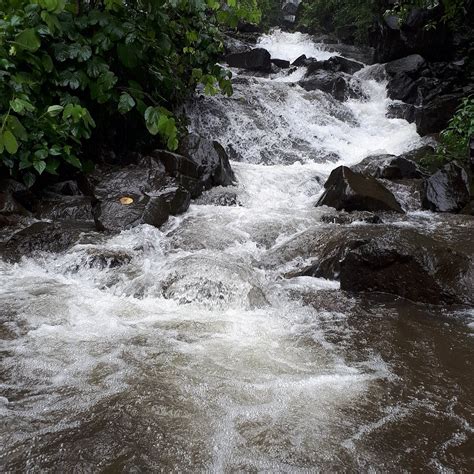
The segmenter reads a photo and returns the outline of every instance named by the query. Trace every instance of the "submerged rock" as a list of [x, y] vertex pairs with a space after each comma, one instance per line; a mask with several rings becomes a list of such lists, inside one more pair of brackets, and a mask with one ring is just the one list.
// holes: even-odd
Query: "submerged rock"
[[469, 203], [470, 199], [469, 184], [468, 176], [465, 170], [455, 162], [452, 162], [447, 164], [441, 169], [424, 181], [423, 188], [422, 203], [424, 208], [438, 212], [458, 212]]
[[356, 72], [362, 69], [365, 65], [360, 62], [345, 58], [341, 56], [335, 56], [323, 61], [319, 61], [311, 58], [306, 60], [304, 65], [308, 67], [308, 74], [311, 74], [319, 70], [322, 70], [336, 72], [343, 72], [352, 75]]
[[415, 301], [436, 304], [444, 303], [451, 304], [473, 303], [474, 299], [472, 288], [474, 281], [474, 262], [471, 254], [453, 248], [445, 243], [410, 229], [393, 229], [391, 233], [387, 233], [381, 238], [373, 238], [368, 240], [352, 241], [345, 244], [344, 256], [340, 264], [340, 275], [341, 289], [358, 292], [382, 292], [394, 294]]
[[366, 211], [354, 211], [349, 213], [344, 211], [340, 211], [335, 213], [324, 214], [321, 218], [321, 222], [331, 224], [346, 225], [356, 223], [379, 224], [383, 222], [380, 216], [374, 213]]
[[254, 71], [271, 72], [272, 63], [270, 53], [266, 50], [262, 48], [255, 48], [250, 51], [246, 51], [237, 53], [231, 53], [226, 56], [226, 60], [229, 66]]
[[402, 213], [403, 211], [393, 194], [373, 177], [367, 177], [344, 166], [340, 166], [333, 171], [324, 186], [326, 190], [319, 200], [317, 206], [325, 205], [336, 208], [337, 210], [356, 211], [369, 211], [373, 212], [382, 211], [391, 211]]
[[342, 72], [336, 72], [320, 70], [312, 73], [308, 73], [298, 84], [307, 91], [321, 90], [331, 95], [339, 101], [344, 101], [350, 98], [363, 98], [364, 96], [359, 79], [354, 78], [349, 75]]
[[15, 261], [19, 260], [23, 256], [28, 256], [36, 252], [47, 252], [56, 253], [65, 251], [80, 241], [82, 234], [94, 231], [95, 229], [93, 223], [80, 221], [68, 220], [53, 222], [36, 222], [12, 235], [0, 248], [0, 254], [8, 260]]

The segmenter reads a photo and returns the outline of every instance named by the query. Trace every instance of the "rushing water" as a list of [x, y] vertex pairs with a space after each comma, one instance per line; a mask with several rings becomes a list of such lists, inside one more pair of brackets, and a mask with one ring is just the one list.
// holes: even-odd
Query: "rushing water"
[[[230, 152], [239, 184], [234, 188], [215, 188], [196, 201], [185, 215], [173, 219], [161, 230], [144, 225], [109, 238], [92, 236], [65, 254], [37, 255], [14, 265], [0, 261], [0, 306], [2, 346], [2, 470], [29, 471], [237, 471], [306, 472], [310, 471], [471, 470], [473, 449], [472, 402], [472, 340], [465, 310], [436, 309], [382, 296], [358, 297], [342, 293], [337, 282], [304, 277], [283, 280], [282, 275], [291, 270], [295, 260], [271, 257], [285, 251], [285, 242], [306, 232], [331, 232], [319, 219], [326, 210], [313, 207], [326, 177], [338, 163], [352, 164], [372, 153], [400, 153], [421, 143], [413, 124], [384, 117], [388, 103], [384, 84], [373, 81], [371, 67], [360, 73], [368, 100], [339, 103], [321, 92], [305, 92], [296, 83], [305, 70], [259, 78], [243, 74], [235, 78], [235, 94], [230, 98], [200, 98], [188, 107], [191, 118], [190, 128], [220, 141]], [[259, 41], [277, 58], [293, 60], [302, 53], [323, 59], [330, 55], [304, 35], [275, 32]], [[104, 267], [90, 256], [95, 252], [130, 256], [121, 267]], [[438, 226], [438, 219], [426, 213], [414, 213], [402, 224], [430, 228]], [[217, 205], [228, 192], [236, 193], [237, 206]]]

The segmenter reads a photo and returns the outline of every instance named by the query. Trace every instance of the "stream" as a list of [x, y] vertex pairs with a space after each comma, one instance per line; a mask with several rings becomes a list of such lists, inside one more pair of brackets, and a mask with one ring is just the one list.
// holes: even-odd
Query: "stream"
[[[39, 254], [14, 264], [0, 260], [0, 335], [2, 339], [0, 461], [3, 472], [237, 472], [419, 471], [432, 472], [469, 472], [473, 467], [474, 311], [463, 308], [418, 304], [388, 295], [342, 293], [338, 282], [312, 277], [282, 278], [306, 259], [287, 244], [303, 234], [333, 232], [320, 218], [329, 210], [314, 206], [332, 169], [342, 164], [352, 165], [371, 154], [386, 153], [399, 154], [423, 144], [414, 124], [385, 117], [388, 104], [384, 82], [376, 82], [377, 64], [357, 72], [368, 99], [339, 102], [321, 91], [307, 92], [297, 85], [305, 68], [263, 76], [234, 70], [234, 96], [198, 97], [187, 106], [191, 129], [218, 141], [228, 150], [238, 182], [234, 187], [212, 189], [193, 202], [188, 212], [172, 219], [160, 229], [143, 225], [111, 237], [92, 232], [65, 254]], [[276, 31], [258, 40], [275, 57], [292, 61], [302, 54], [322, 60], [334, 55], [302, 34]], [[447, 218], [426, 211], [412, 211], [406, 201], [407, 216], [393, 218], [393, 224], [423, 229], [441, 229]], [[122, 265], [99, 265], [90, 258], [91, 250], [127, 255]]]

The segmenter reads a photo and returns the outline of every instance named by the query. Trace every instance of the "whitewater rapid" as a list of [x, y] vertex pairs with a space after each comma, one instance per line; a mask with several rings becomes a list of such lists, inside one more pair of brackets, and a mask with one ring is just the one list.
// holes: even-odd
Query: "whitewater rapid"
[[[424, 409], [423, 401], [384, 402], [384, 386], [398, 381], [391, 365], [367, 339], [364, 347], [351, 350], [352, 340], [367, 337], [350, 323], [349, 311], [361, 305], [356, 299], [340, 294], [338, 282], [306, 277], [287, 280], [281, 277], [292, 268], [286, 264], [267, 265], [267, 256], [296, 235], [316, 226], [326, 210], [313, 207], [331, 170], [341, 164], [350, 165], [373, 153], [401, 153], [422, 143], [413, 124], [384, 116], [388, 105], [384, 83], [373, 80], [370, 67], [358, 73], [368, 100], [350, 100], [341, 104], [320, 91], [306, 92], [296, 84], [305, 72], [301, 68], [288, 75], [286, 71], [263, 78], [234, 71], [234, 96], [197, 97], [187, 108], [191, 129], [222, 143], [231, 156], [238, 183], [235, 187], [213, 189], [194, 202], [186, 214], [172, 218], [161, 230], [143, 225], [112, 237], [92, 237], [63, 254], [39, 254], [13, 265], [0, 260], [0, 305], [4, 324], [1, 414], [6, 427], [2, 432], [2, 461], [10, 470], [141, 470], [303, 472], [324, 470], [367, 469], [393, 462], [390, 453], [379, 458], [367, 439], [379, 428]], [[258, 41], [275, 57], [292, 60], [301, 54], [325, 60], [332, 55], [303, 34], [276, 31]], [[90, 259], [91, 251], [125, 253], [131, 260], [119, 268], [99, 268]], [[219, 197], [233, 192], [236, 206], [215, 205]], [[320, 295], [324, 302], [308, 303], [307, 295]], [[428, 453], [436, 464], [442, 454]]]

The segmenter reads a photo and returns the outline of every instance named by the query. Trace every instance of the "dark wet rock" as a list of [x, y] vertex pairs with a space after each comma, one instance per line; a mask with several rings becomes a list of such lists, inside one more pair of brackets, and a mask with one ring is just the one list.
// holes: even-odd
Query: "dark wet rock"
[[387, 88], [388, 97], [393, 100], [398, 100], [410, 103], [415, 103], [417, 96], [417, 87], [415, 81], [411, 77], [406, 74], [402, 73], [398, 73], [390, 79], [388, 83]]
[[237, 193], [235, 192], [223, 190], [222, 188], [214, 188], [203, 194], [203, 195], [195, 201], [199, 204], [209, 205], [224, 206], [240, 206], [241, 204], [238, 199]]
[[398, 74], [406, 74], [411, 77], [416, 77], [421, 70], [427, 64], [424, 58], [418, 54], [414, 54], [409, 56], [386, 63], [385, 68], [387, 72], [390, 76], [394, 76]]
[[447, 164], [441, 169], [424, 181], [422, 201], [424, 208], [439, 212], [457, 212], [464, 208], [470, 201], [469, 182], [468, 176], [465, 170], [455, 162], [452, 162]]
[[79, 186], [77, 181], [71, 180], [63, 181], [47, 186], [44, 190], [44, 193], [50, 193], [58, 195], [71, 196], [77, 196], [84, 195]]
[[0, 254], [6, 259], [12, 261], [17, 261], [23, 256], [28, 256], [36, 252], [47, 252], [56, 253], [65, 251], [80, 241], [83, 233], [93, 232], [95, 229], [93, 223], [80, 221], [68, 221], [44, 222], [34, 223], [12, 235], [0, 248]]
[[262, 48], [256, 48], [252, 50], [239, 53], [233, 53], [226, 56], [226, 60], [229, 66], [254, 71], [271, 72], [271, 57], [269, 52]]
[[[354, 292], [383, 292], [420, 302], [435, 304], [473, 303], [474, 299], [472, 288], [474, 281], [474, 242], [472, 238], [472, 218], [465, 216], [455, 216], [448, 229], [440, 229], [425, 233], [409, 227], [388, 224], [353, 226], [335, 226], [309, 229], [291, 240], [273, 249], [264, 261], [268, 266], [283, 265], [284, 269], [288, 268], [288, 262], [293, 262], [298, 266], [294, 271], [285, 273], [287, 277], [312, 276], [333, 279], [340, 279], [342, 290]], [[301, 262], [309, 262], [306, 266], [301, 266]]]
[[45, 219], [56, 220], [60, 219], [81, 220], [93, 220], [92, 209], [92, 204], [93, 200], [90, 196], [66, 195], [54, 195], [50, 194], [39, 201], [37, 206], [35, 208], [35, 216], [41, 219]]
[[426, 175], [419, 167], [416, 162], [413, 161], [404, 156], [384, 155], [374, 155], [367, 157], [358, 164], [350, 168], [354, 171], [378, 178], [390, 180], [415, 179], [420, 179], [426, 176]]
[[84, 264], [89, 267], [93, 267], [101, 269], [110, 268], [117, 268], [128, 264], [132, 261], [132, 256], [124, 250], [94, 248], [92, 249], [87, 249], [86, 254], [86, 258]]
[[181, 140], [179, 152], [182, 156], [165, 152], [158, 154], [168, 173], [177, 178], [182, 185], [191, 192], [192, 197], [196, 197], [200, 195], [204, 189], [209, 189], [214, 186], [227, 186], [235, 184], [236, 179], [229, 162], [228, 156], [224, 149], [218, 142], [209, 140], [201, 137], [195, 134], [190, 134]]
[[422, 136], [434, 133], [438, 133], [447, 127], [449, 121], [454, 114], [462, 99], [462, 96], [457, 94], [449, 94], [434, 98], [430, 103], [416, 109], [415, 115], [415, 119], [418, 133]]
[[0, 216], [7, 217], [5, 216], [20, 215], [24, 216], [29, 214], [28, 210], [15, 198], [18, 194], [26, 191], [26, 188], [20, 183], [11, 179], [0, 180]]
[[282, 10], [285, 15], [296, 15], [297, 12], [301, 2], [300, 0], [284, 0], [282, 4]]
[[393, 15], [385, 16], [369, 33], [369, 42], [375, 49], [375, 61], [384, 62], [395, 60], [413, 54], [418, 54], [431, 61], [445, 60], [452, 52], [451, 36], [446, 23], [441, 20], [444, 13], [443, 7], [439, 6], [426, 10], [416, 8], [411, 11], [405, 21], [400, 23], [398, 18]]
[[184, 212], [190, 204], [190, 192], [167, 175], [165, 167], [157, 157], [145, 157], [137, 164], [106, 170], [99, 170], [94, 178], [94, 196], [96, 201], [93, 208], [93, 214], [98, 230], [116, 231], [133, 227], [143, 223], [158, 227], [167, 221], [170, 214]]
[[474, 262], [471, 254], [465, 253], [459, 249], [410, 229], [400, 230], [394, 228], [393, 232], [385, 234], [382, 238], [374, 238], [367, 240], [355, 240], [347, 242], [344, 247], [347, 249], [340, 264], [340, 281], [342, 290], [358, 292], [381, 292], [393, 294], [415, 301], [436, 304], [444, 303], [453, 304], [472, 303], [474, 299], [472, 288], [474, 276]]
[[347, 74], [339, 72], [324, 71], [320, 70], [306, 75], [298, 84], [303, 88], [308, 91], [320, 90], [332, 95], [336, 99], [340, 101], [344, 101], [350, 98], [362, 98], [364, 95], [359, 81]]
[[321, 218], [321, 222], [329, 224], [347, 225], [351, 224], [355, 222], [358, 223], [360, 222], [370, 224], [379, 224], [384, 223], [380, 216], [374, 213], [365, 211], [360, 211], [348, 212], [340, 211], [335, 213], [324, 214]]
[[305, 65], [307, 66], [308, 70], [308, 75], [321, 70], [336, 72], [343, 72], [351, 75], [360, 70], [365, 66], [362, 63], [339, 56], [335, 56], [323, 61], [319, 61], [311, 58], [305, 61]]
[[460, 214], [474, 216], [474, 200], [472, 200], [461, 209]]
[[411, 104], [401, 103], [394, 103], [389, 105], [386, 116], [389, 118], [394, 118], [403, 119], [412, 124], [415, 120], [415, 106]]
[[292, 66], [298, 66], [296, 67], [304, 66], [307, 60], [307, 56], [303, 54], [293, 61]]
[[383, 211], [392, 211], [402, 213], [403, 211], [400, 205], [391, 192], [373, 177], [367, 177], [344, 166], [340, 166], [333, 171], [325, 184], [326, 190], [319, 200], [317, 206], [325, 205], [339, 210], [354, 211], [368, 211], [372, 212]]
[[278, 67], [282, 69], [286, 69], [290, 68], [290, 63], [288, 60], [276, 59], [271, 59], [271, 62]]
[[263, 29], [261, 25], [242, 21], [239, 21], [238, 25], [237, 26], [237, 31], [241, 33], [263, 33]]
[[252, 49], [252, 45], [246, 42], [228, 35], [224, 35], [223, 41], [224, 45], [224, 48], [226, 55], [246, 52]]

